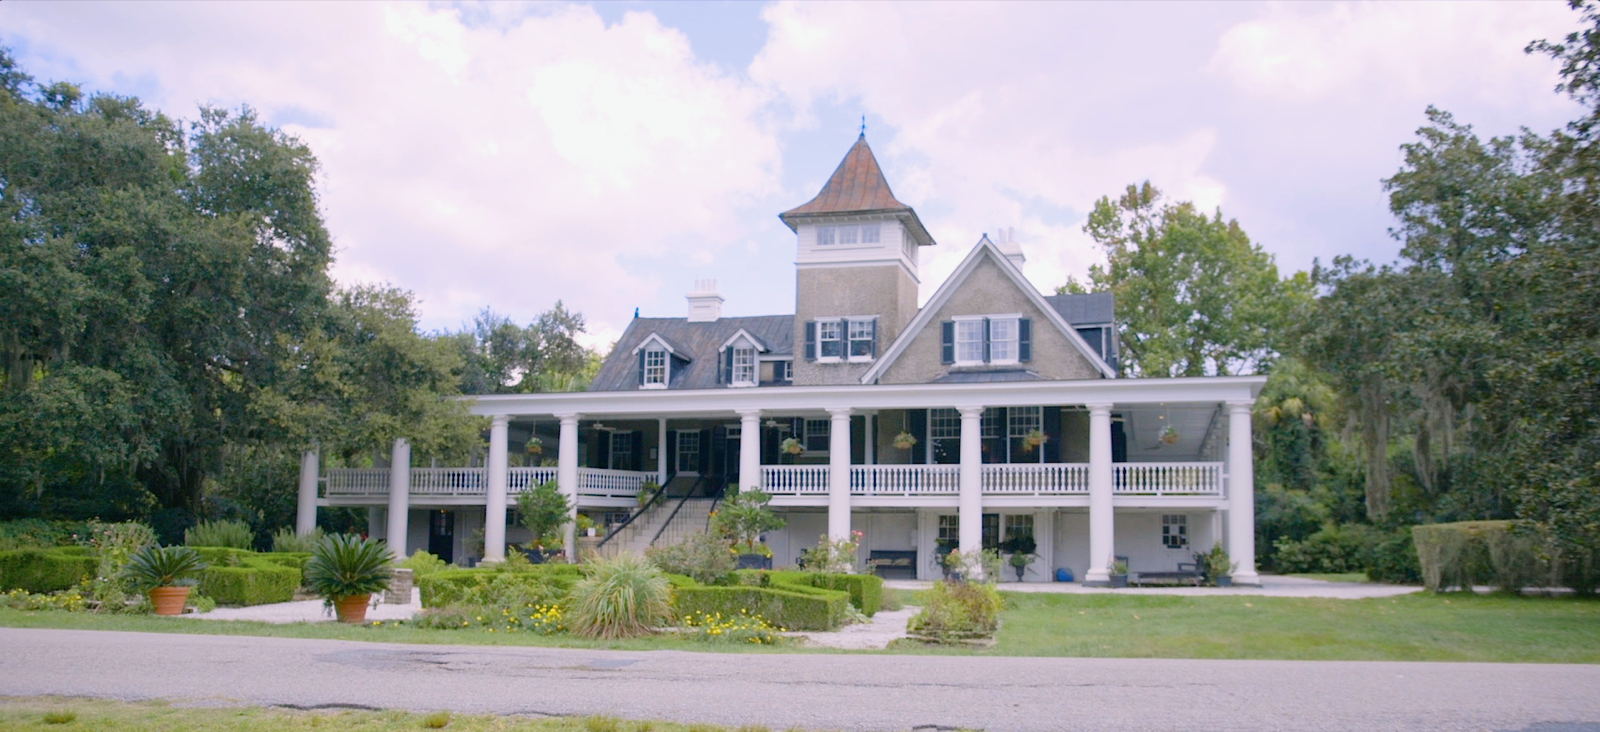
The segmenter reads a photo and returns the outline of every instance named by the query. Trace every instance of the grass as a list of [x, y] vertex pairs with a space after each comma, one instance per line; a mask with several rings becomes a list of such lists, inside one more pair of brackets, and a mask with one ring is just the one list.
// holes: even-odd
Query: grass
[[1352, 573], [1294, 573], [1287, 576], [1318, 580], [1330, 582], [1355, 583], [1366, 583], [1370, 581], [1364, 572], [1354, 572]]
[[114, 730], [134, 732], [192, 732], [216, 730], [223, 732], [276, 732], [283, 730], [335, 729], [375, 732], [442, 728], [455, 731], [586, 732], [733, 732], [732, 728], [701, 724], [690, 725], [648, 720], [624, 720], [611, 717], [590, 717], [534, 718], [485, 715], [453, 715], [447, 712], [417, 714], [395, 711], [329, 710], [303, 711], [283, 708], [178, 706], [164, 702], [128, 702], [58, 697], [0, 697], [0, 732], [39, 728], [41, 724], [59, 725], [58, 729]]
[[[1600, 663], [1600, 600], [1588, 599], [1426, 593], [1362, 600], [1229, 596], [1003, 593], [1008, 601], [996, 647], [980, 651], [912, 645], [891, 649], [891, 653], [1101, 657]], [[349, 626], [333, 623], [275, 625], [253, 622], [101, 615], [55, 611], [22, 611], [0, 608], [0, 626], [306, 638], [425, 644], [550, 646], [595, 649], [768, 653], [841, 653], [830, 649], [764, 645], [710, 644], [670, 636], [611, 640], [587, 640], [566, 635], [507, 634], [473, 630], [426, 630], [405, 626]]]
[[1006, 593], [1008, 604], [997, 646], [984, 655], [1244, 659], [1600, 663], [1600, 600], [1420, 593], [1390, 598], [1351, 600], [1235, 596], [1212, 597], [1096, 594], [1066, 595]]

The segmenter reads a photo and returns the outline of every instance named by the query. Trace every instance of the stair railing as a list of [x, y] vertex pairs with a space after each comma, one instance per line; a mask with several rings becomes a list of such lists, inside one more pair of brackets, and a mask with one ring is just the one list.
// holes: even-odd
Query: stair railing
[[669, 475], [650, 499], [635, 512], [631, 513], [628, 518], [611, 530], [599, 543], [596, 548], [597, 552], [604, 547], [614, 538], [630, 526], [637, 519], [645, 514], [652, 508], [663, 500], [666, 494], [666, 489], [676, 477], [676, 472]]
[[696, 482], [685, 494], [678, 502], [667, 519], [661, 526], [651, 540], [648, 546], [654, 546], [655, 543], [672, 523], [676, 516], [683, 507], [698, 491], [703, 483], [707, 480], [707, 476], [701, 476]]

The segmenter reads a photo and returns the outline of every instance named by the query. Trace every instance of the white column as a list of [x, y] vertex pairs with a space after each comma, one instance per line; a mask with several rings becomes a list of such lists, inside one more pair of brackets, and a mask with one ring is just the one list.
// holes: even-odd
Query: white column
[[668, 456], [667, 451], [668, 441], [667, 418], [658, 418], [658, 429], [657, 452], [658, 457], [657, 474], [657, 484], [663, 487], [667, 479]]
[[560, 491], [566, 496], [573, 509], [569, 513], [569, 521], [564, 528], [563, 545], [569, 561], [577, 561], [576, 548], [575, 517], [578, 492], [578, 424], [579, 418], [577, 414], [562, 414], [557, 416], [560, 421], [560, 430], [558, 460], [558, 482]]
[[1089, 474], [1090, 546], [1089, 567], [1083, 579], [1084, 584], [1109, 582], [1108, 564], [1112, 561], [1115, 549], [1114, 534], [1111, 421], [1111, 404], [1090, 404], [1090, 463]]
[[296, 532], [298, 536], [306, 536], [312, 533], [316, 527], [316, 505], [319, 474], [319, 456], [316, 450], [303, 451], [299, 478]]
[[393, 444], [390, 464], [389, 495], [386, 542], [397, 560], [407, 557], [407, 542], [410, 478], [410, 444], [405, 438], [397, 438]]
[[984, 411], [984, 407], [963, 407], [959, 409], [961, 421], [960, 429], [959, 500], [959, 550], [964, 554], [980, 551], [982, 547], [982, 484], [981, 418]]
[[496, 563], [505, 560], [505, 537], [507, 513], [508, 473], [508, 432], [509, 416], [497, 415], [492, 419], [488, 459], [486, 469], [486, 507], [484, 531], [485, 544], [483, 562]]
[[828, 536], [831, 540], [847, 540], [851, 535], [850, 448], [850, 408], [828, 408], [831, 418], [830, 435]]
[[761, 489], [761, 427], [759, 410], [739, 411], [741, 420], [740, 441], [740, 457], [739, 468], [741, 489]]
[[368, 538], [381, 538], [379, 533], [385, 529], [384, 507], [380, 506], [368, 506], [367, 511], [367, 534]]
[[1038, 582], [1054, 582], [1054, 550], [1053, 543], [1055, 531], [1054, 522], [1054, 509], [1042, 509], [1034, 512], [1034, 536], [1036, 544], [1036, 558], [1025, 576], [1025, 581]]
[[1252, 415], [1253, 402], [1229, 402], [1228, 479], [1228, 550], [1230, 559], [1238, 565], [1232, 576], [1235, 584], [1256, 585], [1261, 583], [1256, 570], [1253, 484]]

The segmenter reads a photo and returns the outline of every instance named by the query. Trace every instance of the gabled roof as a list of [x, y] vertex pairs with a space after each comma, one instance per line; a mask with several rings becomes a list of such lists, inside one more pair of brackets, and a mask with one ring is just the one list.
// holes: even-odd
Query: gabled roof
[[1076, 330], [1062, 315], [1024, 276], [1019, 268], [1005, 256], [991, 240], [985, 235], [927, 303], [922, 308], [881, 357], [860, 379], [863, 384], [872, 384], [885, 373], [949, 300], [986, 257], [992, 260], [1000, 269], [1091, 364], [1106, 378], [1116, 378], [1116, 372], [1083, 339]]
[[785, 356], [793, 354], [794, 318], [791, 314], [774, 316], [728, 317], [708, 322], [690, 322], [685, 318], [634, 318], [622, 334], [589, 387], [589, 391], [638, 390], [638, 370], [637, 349], [648, 340], [654, 338], [670, 345], [674, 356], [688, 362], [673, 364], [669, 389], [718, 389], [718, 353], [726, 342], [741, 330], [770, 351], [770, 355]]
[[752, 334], [744, 328], [741, 328], [722, 343], [720, 348], [724, 349], [729, 347], [742, 336], [746, 339], [760, 352], [765, 353], [771, 350], [763, 341]]
[[866, 141], [863, 133], [851, 148], [820, 192], [809, 202], [779, 215], [781, 220], [794, 231], [803, 220], [839, 215], [858, 214], [893, 214], [904, 222], [919, 245], [932, 246], [934, 242], [912, 208], [896, 199], [875, 157]]
[[679, 347], [658, 332], [650, 332], [629, 352], [636, 354], [647, 346], [653, 342], [659, 343], [669, 354], [685, 359], [691, 359], [691, 357]]

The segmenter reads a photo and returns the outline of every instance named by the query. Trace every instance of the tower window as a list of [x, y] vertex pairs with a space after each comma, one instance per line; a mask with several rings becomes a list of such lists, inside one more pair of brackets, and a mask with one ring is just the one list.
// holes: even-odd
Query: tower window
[[842, 321], [831, 320], [817, 322], [819, 357], [825, 359], [839, 359], [843, 357], [844, 350], [843, 344]]
[[874, 332], [875, 322], [871, 319], [850, 319], [848, 323], [848, 335], [850, 343], [849, 354], [851, 360], [864, 360], [871, 359], [874, 355]]
[[881, 240], [881, 224], [875, 223], [868, 224], [823, 226], [818, 226], [816, 230], [816, 242], [817, 246], [872, 244], [878, 244]]

